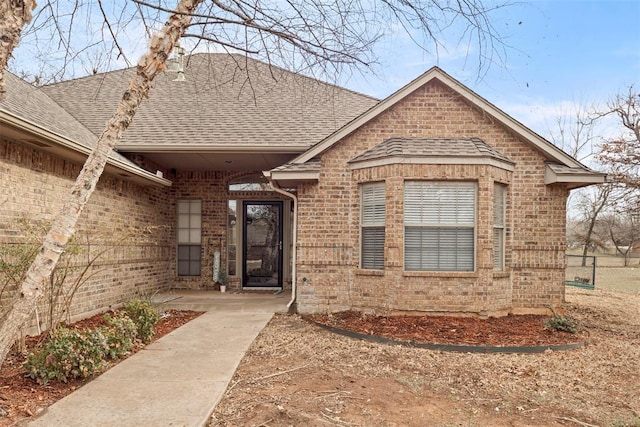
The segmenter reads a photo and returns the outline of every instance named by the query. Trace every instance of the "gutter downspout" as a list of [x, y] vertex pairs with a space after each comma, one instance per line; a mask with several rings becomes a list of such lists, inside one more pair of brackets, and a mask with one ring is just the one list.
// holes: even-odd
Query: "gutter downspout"
[[292, 246], [293, 250], [292, 259], [292, 269], [291, 273], [292, 277], [292, 290], [291, 299], [287, 305], [288, 310], [296, 300], [297, 288], [297, 230], [298, 208], [298, 200], [295, 195], [282, 189], [268, 176], [268, 182], [272, 189], [276, 192], [292, 199], [294, 203], [293, 220], [293, 225]]

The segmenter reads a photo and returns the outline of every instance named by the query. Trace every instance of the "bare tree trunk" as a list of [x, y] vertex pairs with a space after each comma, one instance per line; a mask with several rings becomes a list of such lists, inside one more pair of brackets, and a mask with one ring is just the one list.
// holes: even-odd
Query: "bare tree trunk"
[[599, 187], [592, 209], [592, 214], [589, 220], [589, 226], [584, 240], [584, 244], [582, 262], [582, 267], [586, 266], [586, 258], [595, 226], [601, 212], [609, 202], [609, 197], [613, 188], [609, 185]]
[[191, 22], [192, 15], [202, 0], [180, 0], [178, 5], [160, 32], [154, 35], [151, 41], [148, 53], [143, 56], [137, 66], [137, 72], [123, 96], [114, 114], [107, 124], [106, 129], [99, 138], [95, 148], [89, 156], [73, 187], [69, 197], [53, 223], [36, 258], [27, 273], [27, 277], [20, 287], [17, 298], [0, 328], [0, 364], [2, 363], [14, 342], [16, 334], [30, 317], [43, 294], [43, 288], [57, 263], [66, 244], [75, 231], [77, 221], [90, 196], [94, 190], [103, 171], [109, 155], [121, 137], [122, 133], [130, 124], [141, 101], [147, 96], [153, 79], [164, 70], [166, 61], [172, 50]]
[[25, 25], [31, 21], [32, 17], [31, 11], [37, 6], [35, 0], [0, 0], [0, 101], [4, 92], [4, 73], [7, 67], [8, 61], [11, 54], [19, 42], [22, 31]]

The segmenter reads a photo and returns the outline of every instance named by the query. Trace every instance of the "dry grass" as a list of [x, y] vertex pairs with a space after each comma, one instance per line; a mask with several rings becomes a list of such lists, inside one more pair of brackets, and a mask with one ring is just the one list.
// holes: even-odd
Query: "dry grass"
[[632, 293], [640, 293], [640, 266], [624, 267], [614, 267], [598, 266], [596, 269], [596, 288], [605, 290]]
[[447, 353], [365, 342], [334, 335], [311, 325], [296, 316], [276, 316], [251, 347], [212, 417], [212, 426], [287, 426], [292, 425], [325, 426], [447, 426], [454, 425], [477, 426], [559, 426], [563, 425], [640, 426], [640, 381], [638, 368], [640, 361], [640, 296], [597, 290], [567, 289], [568, 311], [585, 324], [591, 334], [591, 345], [576, 351], [525, 355]]

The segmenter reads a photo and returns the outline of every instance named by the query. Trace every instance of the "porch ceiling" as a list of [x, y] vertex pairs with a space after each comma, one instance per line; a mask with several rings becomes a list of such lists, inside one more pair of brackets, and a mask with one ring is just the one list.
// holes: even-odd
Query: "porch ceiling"
[[188, 170], [193, 171], [216, 170], [243, 170], [260, 171], [272, 169], [286, 163], [301, 152], [283, 153], [243, 152], [215, 152], [199, 153], [195, 152], [179, 153], [164, 152], [162, 153], [140, 153], [145, 157], [154, 162], [167, 169]]

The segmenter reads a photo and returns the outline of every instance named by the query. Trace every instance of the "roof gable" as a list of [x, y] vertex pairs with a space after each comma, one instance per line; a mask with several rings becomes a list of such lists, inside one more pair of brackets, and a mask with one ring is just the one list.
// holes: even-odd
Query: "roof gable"
[[423, 74], [408, 84], [374, 106], [327, 137], [293, 160], [292, 163], [303, 163], [319, 155], [347, 136], [403, 100], [420, 88], [432, 81], [436, 80], [461, 96], [465, 100], [491, 116], [497, 121], [525, 140], [533, 147], [542, 153], [548, 161], [553, 161], [563, 165], [579, 168], [586, 168], [582, 164], [498, 108], [446, 73], [438, 67], [433, 67]]

